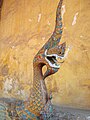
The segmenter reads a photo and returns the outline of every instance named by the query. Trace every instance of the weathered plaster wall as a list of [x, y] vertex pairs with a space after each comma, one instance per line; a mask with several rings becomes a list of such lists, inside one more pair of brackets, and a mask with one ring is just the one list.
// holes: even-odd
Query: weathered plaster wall
[[[55, 14], [57, 5], [59, 1], [60, 0], [4, 0], [3, 5], [1, 10], [0, 33], [0, 96], [10, 97], [25, 98], [29, 95], [29, 92], [32, 85], [33, 68], [32, 64], [33, 58], [34, 56], [37, 52], [48, 39], [52, 33], [54, 28], [55, 22]], [[68, 45], [70, 45], [72, 49], [69, 53], [68, 57], [65, 62], [61, 67], [61, 68], [58, 73], [46, 79], [48, 89], [53, 91], [53, 102], [56, 104], [61, 104], [71, 106], [73, 107], [86, 108], [90, 109], [90, 53], [89, 55], [90, 47], [90, 14], [89, 10], [90, 10], [89, 4], [90, 6], [90, 0], [64, 0], [62, 12], [63, 12], [63, 16], [64, 30], [63, 34], [62, 41], [66, 41]]]

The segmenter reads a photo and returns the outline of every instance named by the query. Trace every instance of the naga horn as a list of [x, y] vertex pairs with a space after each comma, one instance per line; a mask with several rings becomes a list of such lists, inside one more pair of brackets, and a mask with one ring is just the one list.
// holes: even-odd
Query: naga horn
[[60, 1], [57, 8], [56, 15], [56, 22], [54, 31], [49, 39], [39, 51], [38, 53], [42, 52], [43, 50], [43, 52], [47, 49], [53, 48], [54, 47], [58, 45], [60, 41], [62, 34], [63, 29], [62, 26], [62, 22], [61, 9], [63, 0], [60, 0]]

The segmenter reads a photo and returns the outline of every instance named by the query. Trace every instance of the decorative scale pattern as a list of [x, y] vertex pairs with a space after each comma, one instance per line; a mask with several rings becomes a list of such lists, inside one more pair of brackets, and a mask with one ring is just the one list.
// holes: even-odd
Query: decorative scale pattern
[[[30, 96], [30, 99], [27, 101], [15, 100], [11, 98], [11, 100], [7, 100], [3, 98], [2, 100], [4, 101], [2, 106], [1, 104], [0, 107], [0, 111], [6, 111], [0, 114], [2, 114], [2, 119], [6, 119], [6, 117], [11, 118], [11, 120], [40, 120], [41, 112], [44, 109], [46, 109], [46, 112], [48, 112], [52, 111], [51, 106], [49, 102], [47, 90], [44, 79], [48, 76], [57, 72], [59, 68], [57, 68], [56, 63], [54, 59], [53, 61], [53, 57], [51, 58], [49, 58], [49, 62], [46, 59], [45, 51], [48, 50], [50, 52], [51, 49], [51, 53], [48, 54], [52, 55], [54, 54], [58, 56], [59, 52], [62, 55], [61, 53], [64, 53], [65, 51], [65, 43], [58, 46], [58, 44], [60, 41], [62, 34], [62, 24], [61, 9], [63, 0], [60, 0], [60, 1], [57, 8], [56, 17], [56, 22], [55, 29], [53, 33], [49, 39], [45, 44], [39, 51], [34, 58], [33, 63], [33, 81], [33, 85], [32, 92]], [[42, 67], [45, 65], [46, 65], [48, 69], [47, 70], [45, 74], [44, 76], [42, 72]], [[55, 65], [56, 67], [53, 67], [49, 65], [49, 64], [50, 61], [52, 65], [53, 63], [51, 62], [55, 62]]]

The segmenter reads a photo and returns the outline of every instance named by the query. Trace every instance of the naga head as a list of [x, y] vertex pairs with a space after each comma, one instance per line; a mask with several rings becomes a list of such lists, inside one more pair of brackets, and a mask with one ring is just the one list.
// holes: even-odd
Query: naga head
[[34, 59], [34, 66], [38, 66], [41, 67], [41, 70], [43, 66], [46, 65], [47, 67], [47, 69], [44, 75], [43, 74], [43, 79], [44, 79], [48, 76], [57, 72], [60, 67], [59, 63], [58, 65], [58, 60], [56, 59], [63, 59], [65, 55], [66, 45], [66, 43], [65, 42], [61, 44], [59, 44], [62, 34], [63, 29], [62, 24], [62, 20], [61, 9], [63, 0], [60, 0], [60, 1], [57, 8], [56, 15], [56, 22], [55, 29], [53, 33], [49, 39], [45, 44], [39, 51], [36, 55]]
[[60, 68], [60, 65], [58, 63], [58, 59], [60, 59], [60, 60], [64, 58], [66, 47], [66, 43], [65, 42], [61, 44], [56, 46], [55, 47], [48, 50], [46, 48], [45, 53], [45, 59], [49, 65], [49, 66], [53, 68], [58, 69]]
[[48, 76], [55, 73], [59, 70], [60, 66], [59, 62], [58, 64], [58, 59], [62, 60], [64, 58], [66, 47], [66, 43], [65, 42], [61, 44], [54, 47], [48, 48], [50, 49], [44, 49], [46, 48], [41, 49], [37, 54], [34, 59], [34, 65], [39, 66], [41, 66], [41, 70], [43, 66], [46, 65], [47, 67], [47, 69], [44, 75], [43, 74], [43, 79], [44, 79]]

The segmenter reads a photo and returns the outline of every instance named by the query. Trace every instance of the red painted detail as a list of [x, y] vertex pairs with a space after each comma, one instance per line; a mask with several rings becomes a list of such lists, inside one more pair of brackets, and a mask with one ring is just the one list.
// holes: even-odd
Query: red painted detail
[[40, 60], [42, 58], [40, 54], [38, 57]]

